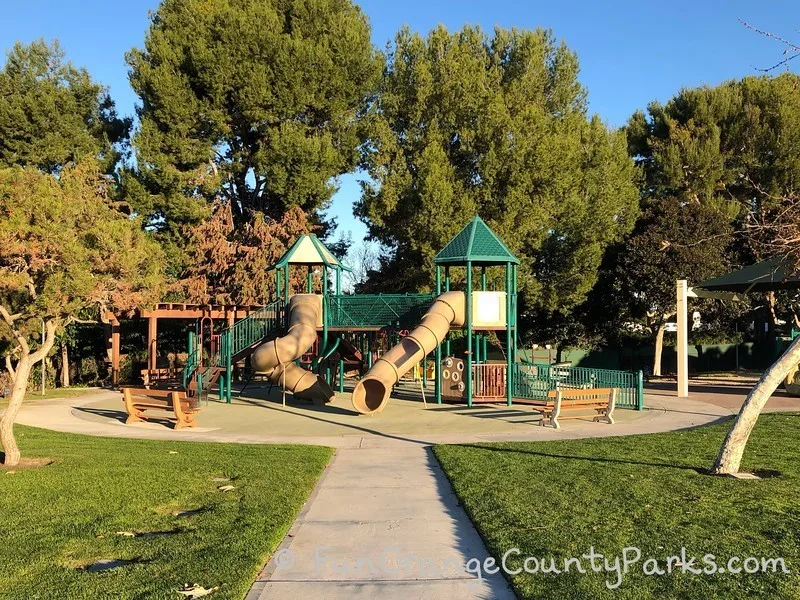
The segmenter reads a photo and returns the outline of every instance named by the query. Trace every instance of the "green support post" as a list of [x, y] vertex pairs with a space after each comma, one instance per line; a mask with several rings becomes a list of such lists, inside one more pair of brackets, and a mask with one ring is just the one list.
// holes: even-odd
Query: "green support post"
[[343, 394], [344, 390], [344, 360], [340, 358], [339, 363], [339, 380], [338, 391]]
[[473, 377], [472, 368], [473, 361], [472, 350], [473, 335], [472, 328], [472, 266], [471, 261], [467, 261], [466, 269], [466, 304], [466, 344], [467, 342], [464, 379], [465, 385], [465, 392], [468, 407], [472, 407], [473, 403], [472, 390]]
[[512, 279], [513, 293], [512, 314], [513, 322], [512, 320], [513, 328], [513, 361], [515, 365], [517, 361], [517, 337], [518, 333], [517, 328], [517, 315], [518, 311], [517, 307], [518, 297], [517, 292], [518, 288], [517, 271], [517, 266], [515, 263], [512, 267]]
[[[450, 291], [450, 270], [449, 266], [445, 266], [445, 291], [448, 292]], [[445, 356], [451, 356], [451, 347], [449, 333], [445, 340]]]
[[643, 373], [640, 369], [637, 374], [637, 404], [636, 409], [639, 411], [643, 410], [644, 406], [644, 401], [643, 378]]
[[313, 274], [312, 265], [308, 265], [307, 278], [307, 293], [312, 295], [313, 291]]
[[[436, 346], [434, 359], [435, 361], [435, 378], [434, 385], [435, 399], [437, 404], [442, 404], [441, 375], [441, 365], [442, 357], [441, 342]], [[436, 267], [436, 290], [437, 296], [441, 295], [441, 268], [438, 264]]]
[[229, 335], [224, 338], [225, 351], [224, 356], [227, 376], [226, 379], [226, 402], [230, 404], [232, 400], [232, 377], [233, 379], [232, 350], [230, 337]]
[[507, 386], [507, 405], [512, 406], [514, 379], [512, 357], [512, 318], [511, 273], [510, 263], [506, 263], [506, 340], [507, 346], [506, 350], [507, 370], [506, 384]]

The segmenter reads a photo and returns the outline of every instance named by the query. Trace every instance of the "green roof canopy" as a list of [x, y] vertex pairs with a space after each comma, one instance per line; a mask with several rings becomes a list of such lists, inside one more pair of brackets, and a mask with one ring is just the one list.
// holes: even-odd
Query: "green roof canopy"
[[724, 275], [701, 282], [694, 287], [701, 288], [707, 290], [741, 292], [760, 292], [787, 289], [800, 289], [800, 275], [791, 260], [783, 257], [777, 257], [752, 265]]
[[276, 264], [269, 267], [268, 270], [273, 270], [277, 268], [283, 268], [291, 264], [298, 265], [323, 265], [338, 270], [351, 271], [351, 269], [342, 264], [322, 243], [315, 234], [304, 234], [297, 239]]
[[465, 265], [469, 262], [487, 265], [519, 264], [520, 262], [479, 216], [475, 216], [435, 257], [434, 264]]

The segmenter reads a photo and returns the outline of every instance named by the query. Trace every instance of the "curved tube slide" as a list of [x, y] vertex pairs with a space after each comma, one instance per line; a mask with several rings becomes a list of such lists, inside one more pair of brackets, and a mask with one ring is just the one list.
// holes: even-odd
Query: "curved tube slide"
[[286, 335], [261, 345], [254, 352], [251, 357], [251, 364], [256, 372], [264, 374], [273, 382], [292, 392], [295, 397], [312, 401], [316, 404], [332, 402], [335, 396], [334, 391], [321, 377], [296, 365], [294, 361], [305, 353], [313, 344], [317, 337], [316, 326], [320, 319], [321, 302], [318, 296], [311, 294], [292, 295], [289, 305], [289, 326]]
[[392, 389], [404, 374], [433, 350], [443, 341], [451, 326], [462, 327], [465, 321], [465, 292], [451, 291], [440, 295], [424, 316], [420, 324], [414, 329], [396, 346], [377, 360], [371, 369], [358, 383], [352, 392], [352, 403], [355, 410], [362, 414], [374, 414], [382, 411], [388, 401]]

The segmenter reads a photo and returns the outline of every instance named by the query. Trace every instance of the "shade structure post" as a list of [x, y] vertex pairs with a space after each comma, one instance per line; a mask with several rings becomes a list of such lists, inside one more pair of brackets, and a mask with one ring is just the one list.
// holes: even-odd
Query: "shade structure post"
[[120, 323], [116, 319], [111, 322], [111, 349], [112, 357], [111, 361], [112, 369], [112, 384], [115, 386], [120, 383], [120, 331]]
[[148, 368], [154, 371], [157, 367], [157, 317], [152, 316], [148, 318]]
[[688, 324], [687, 320], [688, 300], [688, 287], [687, 280], [678, 280], [676, 283], [676, 306], [677, 312], [676, 316], [677, 326], [677, 396], [680, 398], [685, 398], [689, 396], [688, 385]]

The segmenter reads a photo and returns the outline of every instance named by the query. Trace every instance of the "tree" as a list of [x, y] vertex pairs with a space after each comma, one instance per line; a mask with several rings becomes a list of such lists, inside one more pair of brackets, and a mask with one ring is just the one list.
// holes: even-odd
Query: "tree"
[[[632, 116], [626, 128], [630, 152], [641, 169], [643, 178], [642, 191], [644, 200], [673, 197], [685, 202], [697, 202], [718, 210], [723, 218], [740, 219], [739, 230], [748, 215], [758, 211], [762, 203], [772, 203], [771, 197], [779, 197], [800, 179], [800, 97], [797, 91], [800, 78], [788, 73], [777, 77], [749, 77], [724, 83], [718, 86], [683, 90], [666, 104], [651, 103], [646, 114], [639, 111]], [[749, 241], [749, 236], [742, 235], [738, 250], [742, 262], [753, 262], [757, 250]]]
[[695, 201], [683, 202], [672, 196], [661, 200], [651, 200], [650, 205], [637, 221], [634, 231], [612, 254], [613, 258], [608, 262], [613, 265], [611, 284], [603, 297], [597, 299], [605, 313], [611, 312], [618, 316], [614, 326], [639, 326], [649, 331], [653, 338], [655, 349], [652, 375], [661, 375], [661, 362], [665, 325], [676, 313], [675, 281], [689, 276], [700, 281], [725, 272], [728, 267], [726, 256], [732, 230], [729, 221], [720, 217], [718, 211]]
[[[739, 471], [748, 439], [765, 405], [777, 388], [800, 362], [800, 337], [796, 337], [779, 359], [767, 369], [747, 396], [724, 440], [711, 471], [718, 474], [733, 474]], [[760, 209], [752, 214], [746, 223], [751, 238], [762, 254], [782, 257], [787, 266], [793, 266], [795, 272], [800, 272], [800, 196], [795, 192], [790, 192], [782, 198], [772, 197], [760, 204]]]
[[[632, 116], [626, 128], [630, 152], [642, 172], [642, 203], [652, 206], [662, 201], [674, 206], [675, 199], [687, 205], [699, 205], [717, 214], [720, 224], [731, 224], [730, 238], [713, 223], [714, 216], [707, 216], [708, 231], [688, 223], [683, 232], [666, 229], [653, 220], [638, 226], [656, 228], [656, 235], [679, 244], [688, 244], [696, 253], [685, 258], [677, 271], [664, 265], [668, 252], [662, 258], [656, 246], [646, 259], [640, 253], [637, 259], [652, 265], [629, 263], [630, 272], [616, 272], [622, 281], [647, 283], [640, 278], [645, 275], [664, 287], [670, 315], [674, 309], [673, 284], [660, 275], [668, 272], [673, 279], [691, 277], [695, 282], [733, 267], [769, 257], [760, 250], [765, 244], [754, 243], [746, 223], [762, 210], [771, 211], [781, 204], [776, 199], [800, 177], [800, 98], [797, 93], [798, 78], [791, 73], [776, 77], [749, 77], [724, 83], [718, 86], [682, 90], [665, 104], [651, 103], [646, 113], [639, 111]], [[659, 351], [662, 328], [657, 336], [654, 374], [660, 374]], [[774, 295], [768, 294], [762, 301], [774, 316]], [[656, 323], [663, 320], [658, 308]]]
[[343, 273], [343, 282], [346, 289], [351, 292], [358, 292], [361, 287], [369, 280], [371, 274], [375, 273], [380, 267], [380, 259], [381, 253], [378, 244], [371, 240], [364, 240], [360, 243], [351, 247], [345, 258], [345, 264], [352, 270]]
[[144, 48], [129, 52], [130, 82], [143, 102], [138, 110], [141, 126], [134, 139], [142, 183], [129, 180], [133, 201], [154, 227], [175, 233], [180, 224], [196, 222], [205, 215], [204, 203], [221, 199], [228, 202], [235, 226], [248, 222], [254, 211], [279, 221], [289, 208], [297, 206], [316, 219], [318, 209], [326, 206], [335, 190], [334, 178], [356, 166], [360, 139], [357, 117], [364, 111], [383, 63], [370, 41], [370, 29], [365, 15], [349, 0], [164, 0], [152, 17]]
[[[794, 189], [789, 189], [782, 195], [770, 194], [756, 185], [759, 196], [744, 224], [744, 230], [759, 256], [781, 257], [785, 265], [800, 273], [800, 197]], [[764, 373], [745, 399], [725, 438], [712, 467], [712, 472], [719, 474], [733, 474], [739, 471], [748, 439], [766, 403], [778, 387], [800, 363], [800, 337], [796, 337], [780, 357]]]
[[[75, 165], [63, 167], [57, 178], [32, 168], [7, 168], [0, 170], [0, 336], [6, 369], [13, 379], [11, 398], [0, 422], [0, 438], [5, 454], [5, 464], [12, 466], [19, 462], [20, 454], [13, 432], [13, 424], [24, 397], [33, 365], [46, 358], [53, 346], [57, 335], [68, 325], [83, 316], [99, 317], [109, 311], [127, 311], [156, 299], [161, 289], [162, 254], [158, 245], [149, 239], [138, 221], [120, 214], [110, 204], [111, 180], [102, 175], [96, 162], [87, 159]], [[45, 340], [38, 341], [44, 323]]]
[[16, 43], [8, 54], [6, 62], [0, 73], [0, 167], [17, 166], [32, 166], [49, 173], [57, 173], [66, 165], [87, 156], [99, 159], [103, 172], [111, 173], [117, 165], [128, 137], [131, 121], [117, 117], [114, 104], [105, 88], [93, 81], [85, 69], [77, 69], [64, 60], [64, 53], [57, 41], [48, 45], [43, 39], [27, 45]]
[[440, 25], [424, 39], [405, 28], [397, 34], [377, 98], [365, 123], [370, 135], [361, 160], [371, 179], [363, 183], [357, 214], [368, 226], [370, 235], [389, 250], [379, 277], [400, 290], [426, 289], [432, 285], [432, 258], [477, 212], [521, 259], [520, 282], [526, 293], [527, 305], [565, 313], [581, 301], [592, 287], [605, 248], [631, 229], [638, 209], [633, 164], [627, 155], [624, 135], [611, 131], [596, 117], [587, 117], [586, 92], [577, 80], [578, 62], [575, 54], [556, 42], [550, 32], [496, 29], [491, 38], [474, 26], [450, 33]]
[[217, 203], [211, 218], [186, 228], [189, 242], [187, 249], [190, 265], [179, 283], [189, 301], [198, 303], [245, 304], [265, 304], [275, 298], [275, 274], [266, 270], [270, 265], [275, 264], [298, 237], [309, 232], [307, 216], [299, 207], [290, 208], [279, 222], [257, 212], [245, 226], [235, 227], [229, 203]]

